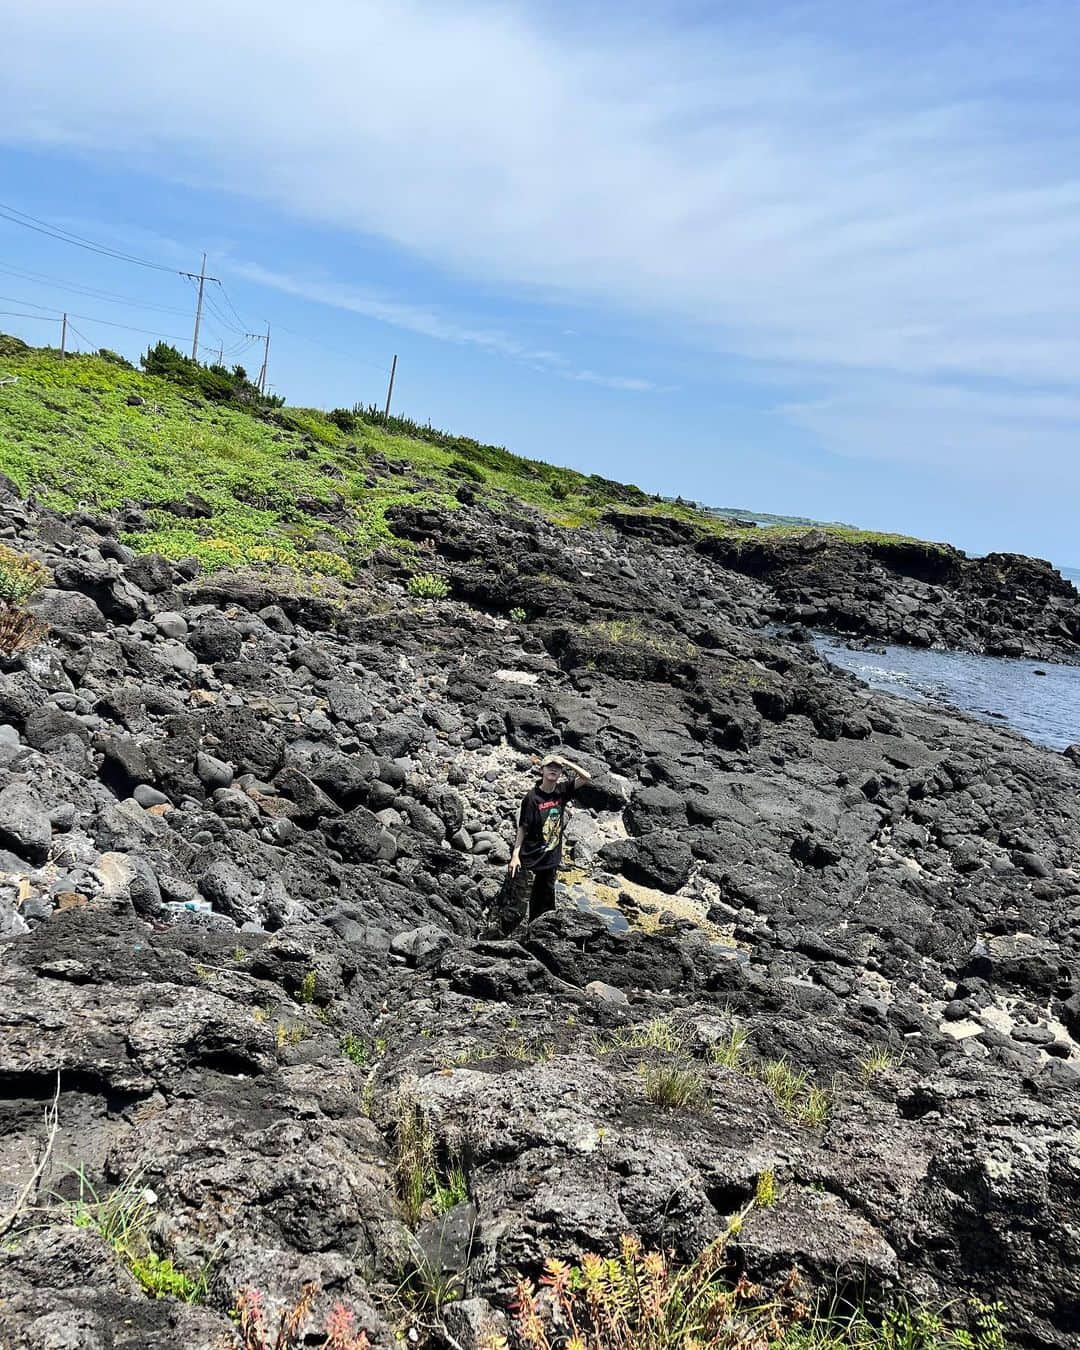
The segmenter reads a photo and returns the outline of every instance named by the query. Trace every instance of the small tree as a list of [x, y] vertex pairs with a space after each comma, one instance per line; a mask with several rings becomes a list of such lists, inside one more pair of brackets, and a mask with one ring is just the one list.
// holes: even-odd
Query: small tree
[[4, 545], [0, 545], [0, 653], [10, 655], [36, 645], [44, 636], [46, 629], [36, 618], [24, 609], [25, 603], [49, 580], [49, 572], [44, 566], [26, 555], [20, 554]]

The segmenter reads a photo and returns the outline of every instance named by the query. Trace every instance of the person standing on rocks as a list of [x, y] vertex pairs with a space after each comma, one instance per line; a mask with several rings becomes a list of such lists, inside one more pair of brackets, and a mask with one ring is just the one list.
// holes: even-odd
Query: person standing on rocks
[[551, 753], [542, 760], [539, 780], [524, 797], [519, 810], [517, 832], [508, 869], [508, 894], [499, 918], [502, 934], [509, 935], [527, 919], [530, 923], [541, 915], [555, 909], [555, 885], [569, 812], [569, 804], [580, 784], [589, 781], [590, 774], [575, 762]]

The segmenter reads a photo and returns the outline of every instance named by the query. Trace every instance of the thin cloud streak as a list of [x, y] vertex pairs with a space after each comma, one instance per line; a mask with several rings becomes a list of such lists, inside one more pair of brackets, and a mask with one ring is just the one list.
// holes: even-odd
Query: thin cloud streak
[[521, 361], [565, 379], [589, 383], [627, 392], [657, 392], [667, 388], [647, 379], [575, 369], [563, 354], [547, 349], [532, 349], [502, 331], [462, 325], [429, 309], [384, 298], [338, 281], [304, 279], [275, 271], [254, 263], [232, 260], [230, 266], [233, 273], [255, 284], [272, 288], [299, 298], [362, 315], [435, 340], [475, 346], [489, 353]]

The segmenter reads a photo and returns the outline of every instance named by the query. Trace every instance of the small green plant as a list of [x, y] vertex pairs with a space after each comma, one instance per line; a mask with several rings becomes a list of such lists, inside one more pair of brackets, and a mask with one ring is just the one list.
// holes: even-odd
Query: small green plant
[[341, 1039], [341, 1048], [343, 1053], [351, 1062], [359, 1067], [367, 1065], [370, 1058], [370, 1049], [366, 1042], [360, 1037], [352, 1033], [348, 1033]]
[[872, 1049], [859, 1063], [860, 1075], [864, 1082], [869, 1082], [876, 1074], [897, 1066], [901, 1063], [902, 1056], [896, 1056], [885, 1046], [880, 1046]]
[[967, 1306], [969, 1326], [964, 1328], [946, 1322], [942, 1312], [899, 1302], [874, 1318], [861, 1309], [839, 1314], [833, 1311], [813, 1313], [802, 1325], [789, 1327], [777, 1350], [1009, 1350], [999, 1320], [1006, 1307], [1001, 1303], [988, 1304], [978, 1300], [970, 1300]]
[[314, 1001], [316, 990], [316, 974], [315, 970], [308, 970], [302, 979], [296, 997], [296, 1001], [302, 1004], [310, 1004]]
[[740, 1067], [748, 1038], [746, 1030], [740, 1027], [733, 1027], [726, 1038], [711, 1047], [709, 1056], [713, 1063], [725, 1067], [734, 1069]]
[[238, 944], [233, 950], [232, 957], [235, 964], [243, 964], [247, 958], [247, 950]]
[[524, 1036], [520, 1036], [515, 1039], [508, 1036], [502, 1041], [502, 1052], [508, 1058], [525, 1063], [548, 1062], [556, 1055], [556, 1045], [552, 1042], [528, 1042]]
[[593, 1043], [594, 1053], [601, 1055], [624, 1049], [651, 1049], [680, 1054], [686, 1050], [686, 1035], [665, 1017], [657, 1017], [646, 1023], [615, 1031], [607, 1040], [598, 1037]]
[[294, 1047], [304, 1039], [307, 1033], [302, 1024], [279, 1021], [275, 1028], [275, 1046], [279, 1055], [288, 1047]]
[[394, 1128], [394, 1174], [406, 1221], [414, 1228], [427, 1209], [436, 1214], [444, 1213], [468, 1198], [468, 1183], [467, 1174], [460, 1154], [452, 1154], [444, 1167], [439, 1164], [434, 1136], [415, 1101], [406, 1096], [398, 1099]]
[[763, 1062], [758, 1068], [758, 1076], [769, 1091], [780, 1110], [791, 1122], [808, 1127], [819, 1126], [827, 1120], [831, 1104], [829, 1094], [823, 1089], [809, 1083], [807, 1072], [793, 1070], [785, 1058]]
[[499, 1053], [494, 1047], [479, 1044], [466, 1047], [453, 1056], [450, 1064], [460, 1067], [464, 1067], [471, 1063], [487, 1061], [498, 1057]]
[[29, 557], [0, 544], [0, 653], [10, 655], [34, 646], [45, 636], [46, 628], [22, 607], [49, 579], [49, 572], [45, 567]]
[[643, 1066], [643, 1075], [645, 1094], [650, 1101], [666, 1109], [681, 1110], [699, 1110], [708, 1105], [709, 1099], [708, 1085], [701, 1071], [690, 1065], [678, 1062]]
[[144, 1184], [142, 1173], [135, 1172], [107, 1195], [101, 1196], [89, 1181], [82, 1167], [75, 1172], [79, 1187], [78, 1198], [65, 1202], [68, 1220], [77, 1228], [93, 1230], [102, 1238], [132, 1274], [146, 1292], [156, 1298], [171, 1297], [187, 1303], [203, 1302], [208, 1289], [210, 1261], [196, 1277], [176, 1268], [171, 1260], [161, 1258], [149, 1245], [149, 1232], [154, 1214], [154, 1198]]
[[811, 1086], [798, 1107], [796, 1118], [799, 1124], [809, 1127], [818, 1127], [825, 1124], [828, 1119], [831, 1108], [831, 1100], [829, 1094], [823, 1089], [816, 1086]]
[[769, 1168], [762, 1171], [758, 1176], [755, 1188], [754, 1204], [759, 1208], [767, 1208], [775, 1205], [778, 1195], [774, 1169]]
[[[304, 1285], [293, 1304], [268, 1321], [262, 1294], [252, 1289], [244, 1289], [238, 1296], [232, 1315], [243, 1350], [299, 1350], [309, 1343], [307, 1328], [312, 1307], [319, 1292], [318, 1284], [309, 1283]], [[312, 1328], [324, 1350], [369, 1350], [369, 1340], [365, 1331], [355, 1329], [355, 1316], [340, 1300], [331, 1307], [321, 1334]]]
[[204, 1270], [197, 1279], [175, 1268], [171, 1259], [162, 1259], [153, 1252], [149, 1251], [143, 1256], [129, 1256], [128, 1261], [129, 1269], [146, 1292], [156, 1298], [172, 1297], [189, 1304], [202, 1302], [206, 1297], [208, 1281], [208, 1271]]
[[522, 623], [526, 621], [527, 617], [527, 613], [525, 609], [519, 606], [515, 606], [509, 612], [509, 618], [515, 622]]
[[443, 599], [449, 594], [449, 587], [444, 579], [432, 573], [420, 573], [410, 576], [406, 584], [406, 588], [409, 594], [419, 598], [432, 599]]

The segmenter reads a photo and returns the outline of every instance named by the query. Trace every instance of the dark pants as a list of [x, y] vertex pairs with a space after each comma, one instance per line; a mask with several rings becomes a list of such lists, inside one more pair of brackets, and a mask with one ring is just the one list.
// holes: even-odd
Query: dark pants
[[509, 881], [505, 900], [500, 916], [500, 925], [504, 934], [509, 935], [525, 921], [526, 915], [530, 923], [544, 913], [555, 910], [555, 887], [557, 868], [550, 867], [533, 871], [522, 866]]

